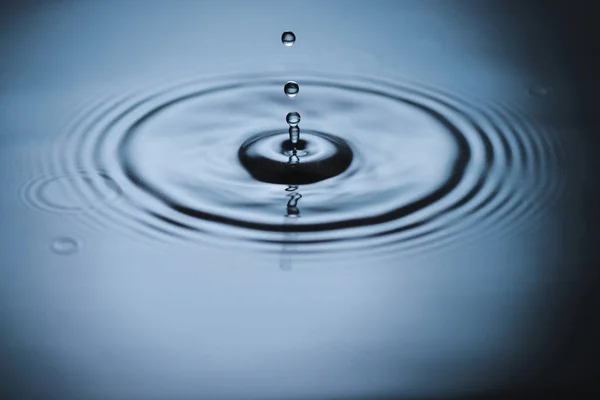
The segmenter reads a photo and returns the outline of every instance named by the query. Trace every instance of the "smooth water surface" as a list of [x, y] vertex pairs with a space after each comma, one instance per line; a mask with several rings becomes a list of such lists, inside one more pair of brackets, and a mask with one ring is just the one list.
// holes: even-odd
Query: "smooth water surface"
[[[582, 262], [582, 187], [588, 168], [577, 97], [569, 66], [549, 44], [546, 16], [519, 2], [432, 1], [165, 2], [28, 2], [5, 7], [11, 17], [0, 35], [0, 161], [2, 228], [0, 283], [0, 354], [3, 361], [1, 390], [19, 399], [259, 399], [450, 398], [525, 389], [541, 390], [581, 381], [594, 374], [565, 341], [569, 335], [563, 315], [572, 315], [571, 290], [577, 290]], [[575, 372], [558, 374], [547, 360], [569, 359]]]

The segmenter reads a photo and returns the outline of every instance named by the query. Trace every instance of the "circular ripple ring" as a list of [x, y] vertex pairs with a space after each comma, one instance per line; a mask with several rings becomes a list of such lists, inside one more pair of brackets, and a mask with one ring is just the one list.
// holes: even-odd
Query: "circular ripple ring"
[[[286, 148], [287, 127], [281, 125], [281, 115], [288, 113], [289, 100], [277, 92], [283, 76], [238, 76], [188, 82], [91, 107], [56, 144], [63, 152], [55, 156], [55, 174], [62, 176], [81, 171], [99, 171], [117, 185], [122, 199], [85, 215], [91, 223], [137, 232], [149, 238], [245, 244], [269, 251], [280, 251], [280, 246], [293, 241], [298, 254], [366, 248], [422, 249], [486, 231], [511, 232], [544, 210], [564, 187], [564, 175], [557, 174], [555, 165], [564, 165], [557, 136], [536, 126], [534, 122], [505, 105], [485, 104], [418, 85], [354, 77], [294, 74], [302, 79], [306, 95], [295, 99], [295, 107], [307, 120], [297, 149], [306, 157], [292, 176], [281, 168], [292, 148]], [[67, 181], [88, 204], [105, 195], [105, 189], [92, 182]], [[290, 185], [294, 185], [294, 207], [299, 213], [293, 224], [285, 221]], [[257, 159], [273, 166], [259, 171], [251, 166]], [[311, 163], [311, 156], [330, 163], [325, 169]], [[327, 143], [336, 145], [327, 150]]]

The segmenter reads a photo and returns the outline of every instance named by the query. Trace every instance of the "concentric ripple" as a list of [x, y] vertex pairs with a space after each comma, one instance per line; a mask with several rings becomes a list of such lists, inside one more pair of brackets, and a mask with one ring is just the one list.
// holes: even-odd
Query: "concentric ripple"
[[[40, 209], [45, 211], [59, 213], [77, 213], [96, 208], [100, 205], [112, 202], [119, 198], [121, 194], [119, 186], [105, 173], [98, 171], [76, 171], [67, 175], [49, 176], [41, 176], [29, 182], [23, 189], [22, 197], [25, 202], [34, 208]], [[78, 192], [72, 189], [82, 185], [97, 188], [101, 188], [93, 202], [83, 201], [80, 197]]]
[[[280, 91], [284, 76], [237, 76], [186, 82], [94, 106], [78, 120], [56, 145], [63, 151], [54, 158], [55, 174], [69, 176], [75, 171], [102, 171], [119, 189], [123, 199], [88, 214], [89, 220], [157, 239], [189, 240], [195, 243], [237, 243], [268, 251], [281, 251], [281, 246], [293, 243], [295, 253], [327, 252], [351, 249], [420, 249], [491, 231], [507, 233], [531, 222], [557, 198], [564, 181], [558, 166], [565, 165], [557, 136], [536, 126], [520, 113], [504, 105], [489, 105], [409, 83], [387, 82], [368, 78], [293, 74], [302, 84], [303, 94], [294, 99], [294, 109], [302, 113], [302, 135], [306, 132], [306, 140], [298, 149], [299, 165], [319, 177], [296, 180], [271, 178], [279, 163], [285, 163], [287, 128], [281, 117], [289, 112], [290, 100]], [[72, 188], [91, 203], [106, 192], [90, 182], [84, 185], [72, 182]], [[261, 177], [241, 165], [252, 158], [270, 159], [274, 168]], [[309, 153], [345, 161], [341, 164], [311, 165]], [[290, 209], [296, 218], [290, 223]], [[311, 145], [310, 153], [301, 147]]]

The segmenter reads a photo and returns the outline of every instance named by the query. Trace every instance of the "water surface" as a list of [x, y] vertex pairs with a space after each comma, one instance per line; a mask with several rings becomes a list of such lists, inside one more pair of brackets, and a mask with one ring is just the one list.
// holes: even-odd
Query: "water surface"
[[[596, 373], [564, 344], [571, 331], [562, 315], [574, 315], [571, 294], [580, 288], [583, 238], [581, 199], [587, 170], [586, 133], [571, 65], [560, 58], [561, 46], [546, 45], [548, 16], [529, 4], [463, 1], [297, 2], [80, 2], [58, 1], [6, 6], [13, 17], [0, 36], [0, 161], [2, 225], [0, 284], [0, 352], [5, 360], [2, 389], [16, 398], [197, 399], [453, 398], [521, 389], [541, 390], [583, 381]], [[299, 143], [289, 145], [287, 113], [301, 114]], [[548, 366], [551, 358], [568, 360], [585, 372], [558, 374]], [[291, 99], [282, 90], [288, 80], [303, 88]], [[293, 46], [282, 45], [282, 31], [296, 34]]]

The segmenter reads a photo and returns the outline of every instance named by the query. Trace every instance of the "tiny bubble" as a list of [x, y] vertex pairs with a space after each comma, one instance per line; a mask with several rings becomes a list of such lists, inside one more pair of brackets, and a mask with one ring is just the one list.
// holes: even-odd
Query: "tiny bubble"
[[539, 85], [541, 86], [537, 86], [531, 87], [528, 91], [529, 95], [536, 97], [543, 98], [548, 96], [553, 93], [553, 88], [550, 86], [543, 86]]
[[79, 242], [75, 239], [68, 237], [60, 237], [62, 238], [57, 238], [52, 241], [51, 246], [51, 250], [55, 253], [61, 255], [69, 255], [78, 252], [80, 246]]

